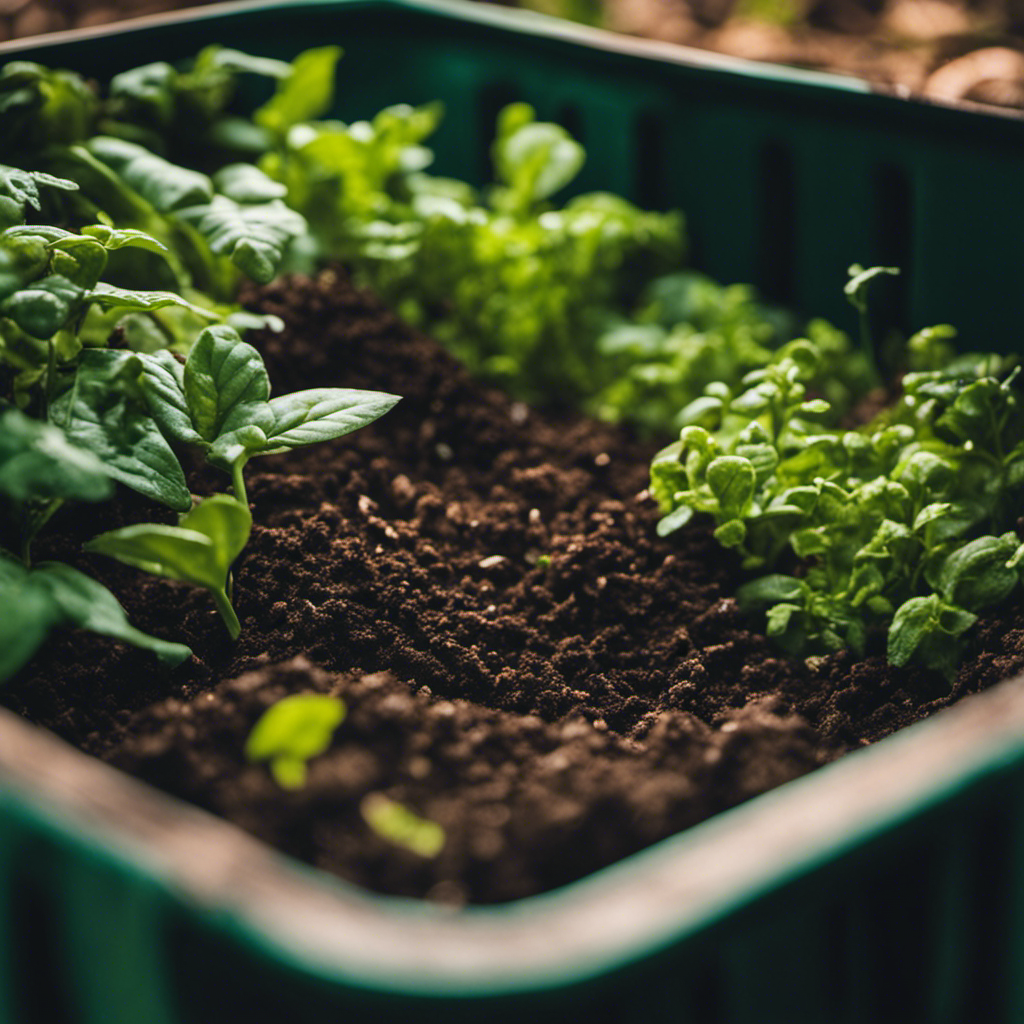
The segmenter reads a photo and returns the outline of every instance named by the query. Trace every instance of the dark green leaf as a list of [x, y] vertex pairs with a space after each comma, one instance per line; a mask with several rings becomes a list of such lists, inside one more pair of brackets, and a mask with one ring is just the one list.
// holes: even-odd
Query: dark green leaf
[[144, 495], [180, 511], [191, 507], [191, 497], [180, 465], [144, 404], [141, 385], [142, 365], [140, 358], [128, 351], [88, 350], [82, 356], [74, 384], [51, 405], [51, 419], [63, 428], [72, 442], [92, 452], [102, 463], [110, 476]]
[[236, 422], [231, 429], [242, 425], [249, 413], [241, 411], [242, 406], [265, 405], [270, 395], [269, 379], [261, 357], [253, 347], [242, 341], [236, 331], [226, 326], [215, 326], [204, 330], [190, 353], [183, 375], [184, 393], [194, 428], [205, 441], [212, 442], [223, 432], [226, 421], [234, 414]]
[[171, 163], [137, 144], [108, 136], [95, 136], [87, 142], [87, 150], [122, 178], [126, 184], [159, 211], [165, 213], [184, 207], [211, 202], [213, 195], [213, 185], [207, 176]]
[[74, 499], [94, 502], [109, 498], [113, 491], [113, 485], [102, 463], [91, 452], [69, 443], [62, 429], [31, 419], [14, 408], [0, 413], [0, 492], [20, 503], [32, 500]]

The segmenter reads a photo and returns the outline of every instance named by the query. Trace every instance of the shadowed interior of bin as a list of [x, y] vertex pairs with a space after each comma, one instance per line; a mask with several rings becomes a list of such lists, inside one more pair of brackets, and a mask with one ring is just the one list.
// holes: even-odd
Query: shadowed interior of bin
[[[306, 47], [337, 41], [348, 50], [339, 72], [338, 117], [369, 116], [389, 103], [444, 100], [447, 114], [436, 140], [437, 172], [488, 181], [495, 116], [506, 103], [521, 98], [574, 132], [589, 153], [575, 190], [608, 189], [650, 207], [686, 211], [693, 264], [723, 281], [753, 282], [768, 299], [853, 326], [841, 289], [850, 262], [903, 267], [875, 314], [881, 322], [907, 329], [945, 320], [961, 326], [964, 344], [1009, 348], [1024, 322], [1020, 307], [1024, 204], [1016, 200], [1024, 166], [1024, 124], [899, 105], [893, 100], [700, 71], [390, 7], [358, 4], [329, 8], [299, 3], [284, 17], [274, 9], [139, 29], [131, 34], [42, 46], [17, 55], [105, 77], [146, 60], [179, 59], [214, 41], [268, 56], [290, 57]], [[762, 899], [690, 943], [582, 990], [544, 996], [418, 1004], [416, 1021], [514, 1021], [717, 1022], [992, 1021], [1016, 1019], [1024, 1004], [1012, 937], [1024, 927], [1022, 904], [1005, 900], [1006, 892], [1024, 893], [1024, 824], [1015, 816], [1024, 803], [1002, 776], [993, 776], [941, 810]], [[189, 912], [169, 907], [153, 942], [178, 1006], [167, 1019], [209, 1024], [224, 1020], [322, 1021], [342, 1011], [347, 1022], [378, 1020], [382, 1009], [401, 1009], [400, 997], [351, 995], [310, 978], [297, 999], [289, 970], [235, 944]], [[109, 1020], [97, 990], [66, 970], [69, 948], [102, 946], [119, 922], [99, 904], [92, 934], [67, 918], [66, 893], [52, 884], [66, 866], [62, 848], [15, 844], [6, 903], [15, 1012], [7, 1019], [32, 1024]], [[223, 982], [245, 977], [245, 988]]]

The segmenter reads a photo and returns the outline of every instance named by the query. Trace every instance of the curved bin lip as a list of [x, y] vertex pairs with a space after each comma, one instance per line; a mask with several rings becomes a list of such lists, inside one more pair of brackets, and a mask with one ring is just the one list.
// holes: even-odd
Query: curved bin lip
[[489, 996], [538, 991], [584, 982], [672, 946], [794, 879], [829, 864], [995, 772], [1024, 763], [1024, 677], [1017, 677], [804, 777], [754, 799], [581, 880], [547, 894], [499, 906], [452, 910], [407, 899], [375, 895], [281, 855], [227, 822], [148, 787], [6, 711], [0, 711], [0, 788], [6, 807], [191, 905], [245, 944], [301, 970], [355, 988], [391, 994], [431, 996]]

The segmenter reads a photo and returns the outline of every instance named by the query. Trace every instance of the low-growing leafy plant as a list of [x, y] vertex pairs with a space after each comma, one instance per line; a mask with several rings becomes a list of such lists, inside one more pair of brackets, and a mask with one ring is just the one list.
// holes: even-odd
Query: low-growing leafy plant
[[811, 340], [798, 340], [780, 349], [766, 366], [747, 374], [738, 386], [712, 384], [683, 410], [681, 439], [662, 451], [652, 464], [652, 490], [663, 508], [660, 534], [673, 533], [699, 513], [712, 517], [718, 542], [737, 551], [748, 569], [770, 572], [743, 586], [737, 595], [742, 607], [766, 613], [767, 633], [793, 654], [812, 654], [848, 647], [863, 654], [871, 630], [888, 630], [888, 659], [899, 666], [915, 662], [953, 677], [963, 649], [962, 639], [981, 611], [1002, 601], [1018, 584], [1024, 548], [1013, 529], [1024, 478], [1024, 423], [1012, 360], [977, 353], [953, 358], [940, 343], [950, 332], [934, 329], [910, 344], [918, 359], [937, 358], [943, 365], [904, 375], [902, 398], [862, 427], [840, 430], [832, 403], [813, 396], [808, 384], [819, 375], [824, 354]]
[[148, 572], [208, 589], [233, 639], [238, 637], [241, 628], [229, 597], [229, 570], [248, 540], [252, 523], [243, 475], [245, 464], [254, 456], [278, 453], [342, 436], [379, 418], [399, 401], [399, 396], [355, 389], [330, 388], [312, 389], [270, 399], [270, 382], [261, 355], [229, 326], [222, 325], [204, 329], [183, 365], [168, 351], [129, 357], [141, 363], [141, 388], [155, 425], [171, 439], [200, 448], [210, 463], [231, 475], [235, 498], [219, 495], [208, 498], [181, 519], [177, 527], [151, 523], [131, 526], [101, 535], [85, 546], [88, 551], [109, 555]]
[[282, 698], [265, 711], [257, 721], [247, 739], [244, 752], [250, 762], [269, 762], [270, 771], [276, 782], [284, 789], [299, 789], [306, 783], [308, 762], [326, 751], [330, 745], [334, 733], [346, 716], [346, 704], [338, 697], [312, 694], [297, 694]]

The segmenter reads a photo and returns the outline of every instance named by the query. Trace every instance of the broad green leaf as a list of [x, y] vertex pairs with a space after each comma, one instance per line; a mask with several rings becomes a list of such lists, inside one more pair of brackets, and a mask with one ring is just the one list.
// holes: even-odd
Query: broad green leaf
[[424, 858], [433, 858], [440, 854], [446, 841], [445, 833], [441, 826], [417, 815], [406, 807], [380, 793], [370, 793], [361, 801], [360, 810], [365, 821], [381, 838], [406, 849]]
[[149, 410], [155, 421], [166, 436], [187, 443], [202, 445], [204, 440], [194, 427], [185, 394], [184, 375], [184, 364], [166, 349], [141, 357], [143, 369], [142, 386]]
[[164, 291], [144, 291], [124, 289], [101, 281], [89, 293], [88, 300], [103, 309], [115, 309], [122, 308], [133, 311], [153, 311], [171, 306], [185, 309], [207, 321], [220, 320], [220, 314], [195, 305], [174, 292]]
[[740, 547], [745, 541], [747, 534], [746, 527], [742, 519], [734, 518], [726, 521], [716, 528], [714, 532], [714, 537], [723, 547], [728, 548]]
[[8, 296], [0, 305], [0, 316], [8, 317], [30, 336], [43, 340], [51, 338], [82, 308], [88, 290], [61, 275], [51, 274]]
[[753, 465], [746, 459], [736, 456], [720, 456], [709, 464], [707, 470], [707, 483], [718, 502], [724, 517], [736, 517], [745, 513], [754, 494], [756, 475]]
[[123, 609], [111, 593], [96, 581], [62, 563], [44, 563], [31, 570], [0, 554], [0, 603], [4, 608], [4, 615], [0, 617], [0, 682], [9, 679], [28, 662], [53, 628], [83, 628], [154, 652], [163, 664], [175, 667], [192, 654], [188, 647], [149, 636], [131, 626]]
[[533, 122], [524, 124], [496, 143], [494, 149], [495, 163], [498, 176], [525, 203], [543, 200], [561, 189], [574, 179], [582, 167], [585, 159], [584, 149], [561, 126], [551, 123]]
[[400, 397], [389, 393], [338, 388], [322, 388], [302, 391], [270, 399], [269, 406], [271, 417], [263, 426], [269, 447], [275, 449], [289, 449], [338, 438], [372, 422], [386, 413], [400, 401]]
[[245, 746], [245, 756], [250, 762], [269, 761], [271, 773], [282, 788], [295, 789], [304, 785], [307, 773], [307, 762], [328, 749], [334, 732], [344, 719], [346, 712], [345, 704], [341, 699], [324, 695], [298, 694], [282, 698], [264, 712], [253, 727]]
[[258, 204], [267, 203], [277, 199], [284, 199], [287, 195], [287, 187], [269, 177], [255, 165], [244, 163], [237, 163], [223, 167], [213, 175], [213, 181], [217, 192], [239, 204]]
[[804, 592], [806, 585], [794, 577], [777, 574], [771, 574], [743, 584], [737, 591], [736, 598], [742, 609], [757, 609], [778, 603], [794, 603]]
[[10, 167], [0, 164], [0, 229], [10, 226], [23, 223], [25, 219], [25, 207], [30, 207], [37, 211], [41, 210], [40, 185], [68, 191], [76, 191], [79, 187], [75, 182], [54, 176], [41, 171], [33, 171]]
[[81, 234], [93, 237], [98, 241], [108, 250], [116, 250], [128, 247], [141, 249], [160, 255], [164, 255], [169, 251], [166, 245], [152, 236], [140, 230], [128, 228], [116, 228], [103, 224], [84, 226]]
[[73, 384], [51, 405], [50, 419], [62, 427], [72, 442], [90, 451], [100, 460], [111, 477], [144, 495], [180, 511], [191, 507], [191, 498], [181, 466], [147, 409], [142, 396], [142, 364], [139, 357], [129, 352], [105, 350], [89, 350], [83, 353]]
[[241, 628], [227, 596], [228, 574], [232, 564], [245, 546], [253, 523], [248, 508], [227, 495], [215, 495], [206, 499], [180, 519], [180, 525], [139, 524], [101, 534], [85, 544], [85, 550], [106, 555], [155, 575], [205, 588], [210, 591], [232, 637], [237, 638]]
[[336, 66], [343, 52], [339, 46], [325, 46], [304, 51], [293, 61], [290, 74], [281, 80], [273, 97], [253, 114], [254, 122], [281, 137], [294, 125], [321, 117], [328, 111], [333, 101]]
[[137, 144], [109, 136], [93, 136], [86, 145], [87, 151], [105, 164], [123, 179], [126, 184], [162, 214], [184, 207], [210, 202], [213, 197], [213, 185], [206, 175], [175, 165]]
[[977, 617], [964, 609], [946, 605], [936, 593], [925, 597], [910, 598], [898, 608], [891, 623], [888, 636], [888, 659], [893, 665], [904, 666], [914, 659], [941, 673], [949, 680], [954, 679], [959, 650], [958, 638], [973, 625]]
[[1019, 542], [1014, 534], [1009, 533], [1000, 537], [986, 536], [975, 539], [952, 553], [943, 564], [938, 583], [943, 594], [950, 603], [976, 611], [999, 603], [1011, 593], [1018, 581], [1017, 573], [1005, 564], [1015, 555]]
[[35, 500], [74, 499], [94, 502], [109, 498], [113, 492], [113, 484], [102, 463], [94, 454], [69, 442], [63, 431], [54, 426], [29, 418], [14, 408], [0, 413], [0, 492], [19, 503]]
[[244, 423], [246, 414], [239, 407], [266, 404], [270, 393], [269, 379], [261, 357], [253, 347], [242, 341], [237, 332], [227, 326], [216, 326], [203, 330], [190, 354], [183, 373], [183, 384], [186, 402], [196, 432], [207, 442], [212, 442], [221, 434], [228, 417], [234, 415], [236, 428]]
[[85, 544], [86, 550], [107, 555], [152, 574], [210, 589], [225, 589], [228, 570], [247, 542], [252, 519], [247, 509], [232, 498], [224, 495], [214, 495], [200, 503], [193, 511], [183, 516], [178, 527], [159, 524], [138, 524], [101, 534]]
[[162, 663], [169, 667], [175, 667], [191, 656], [191, 651], [187, 646], [154, 638], [131, 626], [123, 609], [112, 593], [98, 582], [65, 564], [51, 562], [41, 564], [31, 575], [36, 578], [36, 583], [49, 591], [51, 598], [62, 612], [66, 623], [152, 651]]

